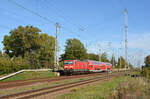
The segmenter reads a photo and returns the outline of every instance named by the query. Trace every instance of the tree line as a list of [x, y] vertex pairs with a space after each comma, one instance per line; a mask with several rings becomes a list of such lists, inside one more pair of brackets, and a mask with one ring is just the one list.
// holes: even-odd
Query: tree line
[[[0, 74], [15, 72], [22, 69], [29, 69], [48, 68], [52, 68], [53, 70], [54, 64], [54, 59], [55, 41], [55, 37], [51, 36], [50, 37], [47, 33], [43, 33], [39, 28], [31, 26], [27, 26], [23, 27], [24, 26], [20, 26], [14, 29], [9, 32], [9, 35], [5, 35], [3, 40], [2, 42], [4, 46], [3, 51], [4, 52], [0, 51]], [[99, 57], [97, 54], [91, 53], [87, 53], [87, 49], [85, 48], [83, 43], [79, 40], [75, 38], [71, 39], [68, 39], [66, 42], [65, 49], [65, 53], [60, 56], [60, 66], [63, 67], [63, 60], [71, 59], [86, 60], [84, 59], [93, 60], [99, 61]], [[113, 55], [111, 60], [109, 60], [106, 52], [103, 52], [101, 56], [101, 60], [104, 62], [109, 62], [113, 64], [117, 67], [119, 68], [121, 62], [121, 68], [124, 68], [125, 66], [125, 61], [123, 57], [120, 57], [117, 63], [114, 56]]]
[[143, 66], [142, 67], [142, 75], [150, 79], [150, 55], [149, 55], [145, 57], [145, 62], [144, 60], [145, 65]]

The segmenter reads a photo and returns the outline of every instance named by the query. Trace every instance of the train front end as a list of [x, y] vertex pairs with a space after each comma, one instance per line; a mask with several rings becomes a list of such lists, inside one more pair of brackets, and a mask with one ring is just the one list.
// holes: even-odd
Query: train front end
[[65, 60], [64, 63], [64, 71], [65, 75], [69, 75], [73, 74], [74, 67], [75, 63], [75, 60]]

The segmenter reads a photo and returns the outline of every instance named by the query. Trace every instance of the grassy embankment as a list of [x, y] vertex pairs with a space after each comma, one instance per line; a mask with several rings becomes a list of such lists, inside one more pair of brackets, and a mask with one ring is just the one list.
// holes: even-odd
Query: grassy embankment
[[[150, 90], [150, 80], [146, 79], [148, 78], [140, 77], [121, 77], [119, 78], [115, 78], [109, 81], [106, 81], [99, 84], [93, 85], [87, 86], [89, 87], [80, 88], [76, 88], [72, 89], [69, 93], [62, 95], [56, 98], [57, 99], [150, 99], [150, 94], [149, 96]], [[131, 74], [139, 74], [139, 72], [134, 72]]]
[[9, 81], [20, 80], [24, 80], [38, 78], [42, 78], [53, 77], [57, 77], [53, 72], [49, 71], [39, 71], [33, 72], [27, 71], [29, 72], [25, 72], [18, 74], [17, 74], [9, 78], [2, 80], [3, 81]]
[[147, 78], [141, 77], [137, 77], [135, 78], [130, 78], [129, 80], [129, 78], [124, 81], [125, 82], [119, 83], [119, 85], [117, 87], [112, 90], [110, 94], [109, 99], [150, 99], [150, 93], [149, 95], [150, 91], [150, 83]]
[[109, 92], [118, 85], [118, 83], [122, 82], [127, 78], [125, 77], [121, 77], [119, 78], [115, 78], [109, 81], [105, 81], [101, 83], [94, 85], [89, 85], [88, 87], [76, 88], [72, 89], [69, 93], [62, 95], [56, 98], [59, 99], [107, 99], [109, 96]]

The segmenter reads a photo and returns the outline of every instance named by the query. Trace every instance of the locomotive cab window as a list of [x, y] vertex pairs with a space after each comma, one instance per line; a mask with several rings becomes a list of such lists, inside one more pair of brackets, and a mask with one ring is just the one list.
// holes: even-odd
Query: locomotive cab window
[[73, 61], [65, 61], [64, 64], [68, 65], [72, 65], [73, 63]]

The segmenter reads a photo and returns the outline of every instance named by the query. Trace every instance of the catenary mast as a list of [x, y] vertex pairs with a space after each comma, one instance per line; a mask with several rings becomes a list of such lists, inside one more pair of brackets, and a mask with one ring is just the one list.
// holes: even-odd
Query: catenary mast
[[57, 71], [58, 69], [59, 64], [58, 61], [58, 31], [59, 25], [60, 24], [56, 23], [56, 32], [55, 45], [54, 58], [54, 71]]

